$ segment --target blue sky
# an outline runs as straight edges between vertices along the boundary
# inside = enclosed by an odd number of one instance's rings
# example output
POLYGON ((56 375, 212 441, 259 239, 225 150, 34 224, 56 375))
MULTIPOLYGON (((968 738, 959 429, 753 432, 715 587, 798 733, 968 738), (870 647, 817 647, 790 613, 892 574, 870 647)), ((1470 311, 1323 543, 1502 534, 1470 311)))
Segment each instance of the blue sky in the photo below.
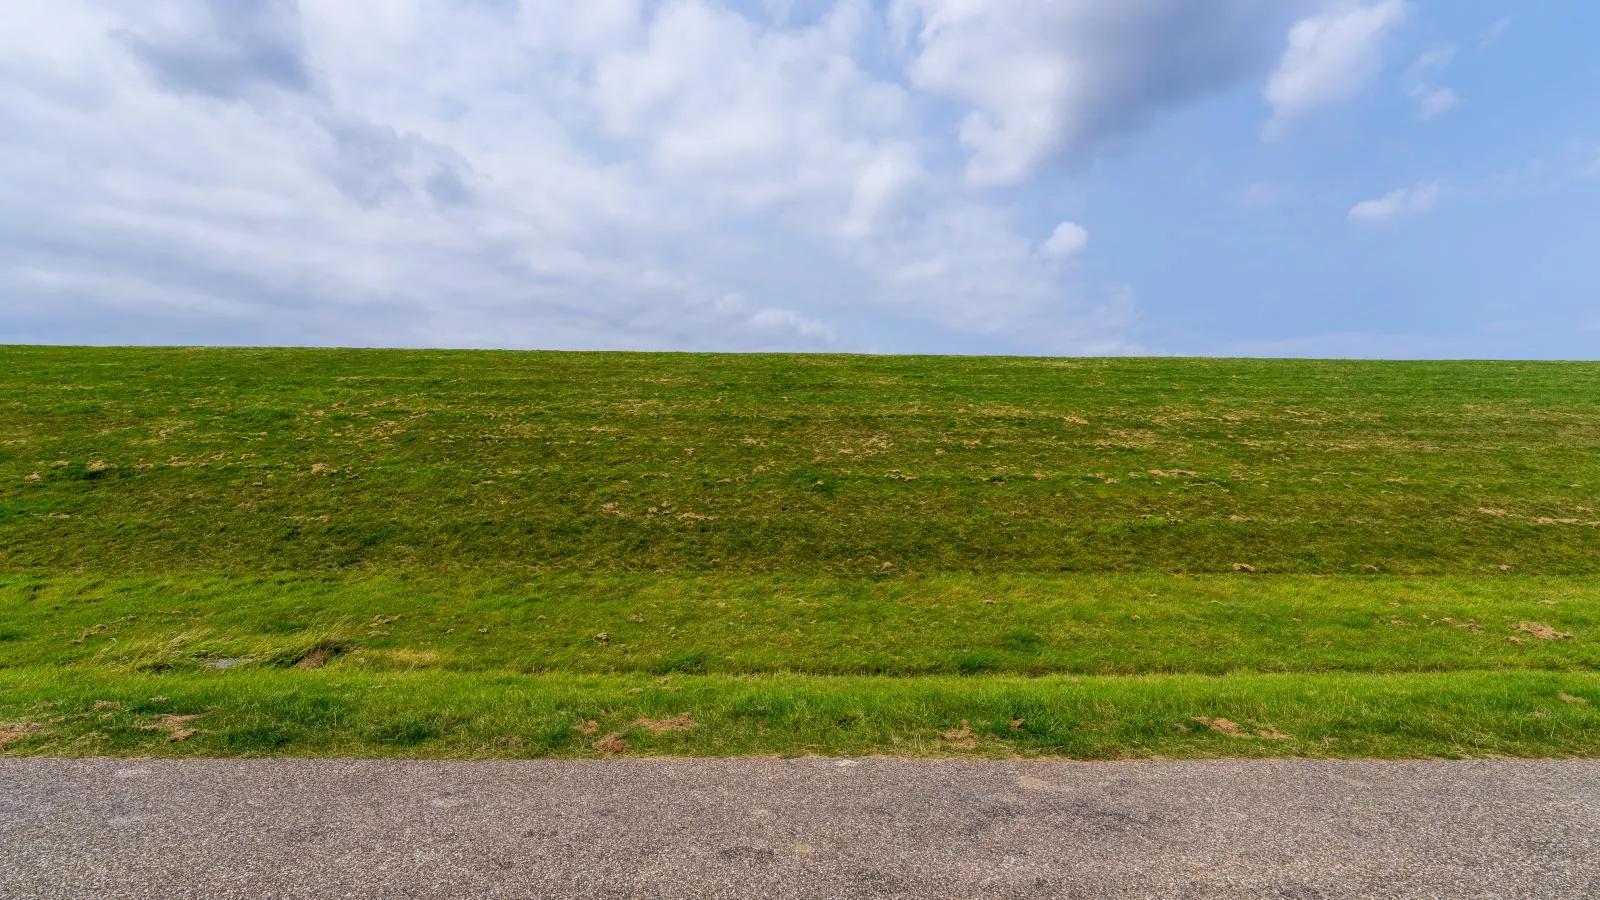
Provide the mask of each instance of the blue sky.
POLYGON ((1600 5, 1574 0, 1521 4, 1484 0, 596 0, 167 0, 149 3, 19 0, 0 34, 0 342, 338 345, 1061 354, 1596 358, 1600 328, 1600 5))

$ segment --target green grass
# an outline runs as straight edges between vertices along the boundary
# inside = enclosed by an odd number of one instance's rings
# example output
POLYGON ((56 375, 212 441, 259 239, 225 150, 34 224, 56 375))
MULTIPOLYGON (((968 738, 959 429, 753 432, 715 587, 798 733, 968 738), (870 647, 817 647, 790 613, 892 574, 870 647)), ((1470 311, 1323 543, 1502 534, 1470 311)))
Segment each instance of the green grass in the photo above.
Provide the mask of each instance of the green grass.
POLYGON ((0 566, 7 570, 234 571, 404 568, 530 572, 577 570, 870 574, 882 571, 1045 572, 1226 572, 1243 562, 1263 573, 1491 574, 1502 564, 1526 574, 1600 574, 1600 364, 1545 364, 979 359, 342 351, 8 349, 1 350, 0 566))
POLYGON ((616 733, 632 752, 676 755, 839 754, 1070 756, 1084 758, 1263 756, 1392 757, 1591 756, 1600 722, 1600 675, 1570 673, 1463 673, 1416 675, 1289 675, 1082 677, 931 676, 906 679, 852 676, 630 676, 307 672, 260 670, 248 673, 114 676, 46 671, 0 673, 0 702, 30 731, 9 750, 12 754, 178 756, 594 756, 593 741, 616 733), (657 731, 638 722, 670 720, 687 712, 693 728, 657 731), (1226 719, 1244 733, 1234 737, 1196 720, 1226 719), (198 729, 187 741, 170 741, 174 726, 198 729), (162 716, 198 716, 177 726, 162 723, 162 716))
POLYGON ((260 668, 293 666, 316 650, 331 654, 325 665, 352 671, 411 669, 518 672, 875 675, 906 676, 977 673, 1114 675, 1333 672, 1427 672, 1500 669, 1595 671, 1600 664, 1600 580, 1577 578, 1416 579, 1225 576, 929 576, 871 581, 825 577, 584 575, 518 581, 463 575, 425 577, 343 576, 0 577, 0 621, 18 623, 0 635, 0 664, 11 667, 50 665, 146 672, 198 671, 221 658, 260 668), (1572 638, 1540 641, 1517 627, 1526 621, 1546 624, 1572 638))
POLYGON ((1600 364, 1408 363, 1206 360, 1076 360, 358 351, 15 348, 0 348, 0 754, 594 756, 587 720, 646 754, 842 753, 1071 755, 1600 756, 1595 684, 1600 651, 1600 364), (1196 724, 1196 715, 1279 729, 1286 739, 1234 738, 1196 724), (183 742, 146 726, 161 714, 201 715, 183 742), (629 722, 685 712, 698 726, 655 735, 629 722))

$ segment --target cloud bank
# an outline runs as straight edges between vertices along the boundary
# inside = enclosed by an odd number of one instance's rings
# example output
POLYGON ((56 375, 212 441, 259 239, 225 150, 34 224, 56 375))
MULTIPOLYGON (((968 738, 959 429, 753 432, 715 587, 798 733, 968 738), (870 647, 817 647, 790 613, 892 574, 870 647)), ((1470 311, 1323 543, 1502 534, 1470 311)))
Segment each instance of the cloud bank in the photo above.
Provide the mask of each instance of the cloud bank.
POLYGON ((1270 0, 920 0, 777 2, 570 0, 170 0, 134 5, 106 0, 21 0, 0 38, 0 281, 4 340, 762 349, 906 349, 976 340, 1028 352, 1120 352, 1138 347, 1131 273, 1092 276, 1062 262, 1095 254, 1072 209, 1021 203, 1013 188, 1079 169, 1170 110, 1265 76, 1289 39, 1267 92, 1276 123, 1351 94, 1374 76, 1379 42, 1405 13, 1401 0, 1352 5, 1270 0))

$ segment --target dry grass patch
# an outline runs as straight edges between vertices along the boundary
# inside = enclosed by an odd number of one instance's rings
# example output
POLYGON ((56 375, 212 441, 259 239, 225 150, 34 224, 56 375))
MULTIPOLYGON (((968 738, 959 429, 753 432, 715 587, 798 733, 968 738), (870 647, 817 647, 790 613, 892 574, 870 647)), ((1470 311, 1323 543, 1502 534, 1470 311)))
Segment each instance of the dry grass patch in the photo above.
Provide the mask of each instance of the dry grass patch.
POLYGON ((29 722, 6 722, 0 724, 0 751, 12 744, 19 742, 32 736, 42 730, 40 725, 29 722))
POLYGON ((632 725, 654 733, 686 731, 695 728, 698 724, 689 713, 685 712, 668 719, 659 719, 639 718, 633 721, 632 725))
POLYGON ((1232 721, 1225 718, 1197 716, 1192 719, 1214 732, 1237 738, 1247 738, 1251 736, 1243 727, 1232 721))
POLYGON ((408 669, 429 668, 437 666, 441 661, 441 656, 437 651, 406 648, 397 648, 393 649, 371 649, 362 651, 362 656, 386 668, 408 669))
POLYGON ((166 731, 168 742, 175 743, 184 741, 198 733, 198 729, 187 727, 192 722, 202 718, 205 713, 183 715, 169 714, 160 716, 148 723, 137 726, 146 730, 157 730, 166 731))
POLYGON ((295 663, 295 667, 301 669, 314 669, 322 667, 333 656, 334 650, 323 648, 311 652, 304 656, 295 663))
POLYGON ((976 740, 968 720, 963 719, 959 728, 944 732, 942 737, 955 747, 965 750, 973 750, 976 745, 976 740))
POLYGON ((1572 633, 1561 632, 1546 624, 1528 621, 1523 621, 1514 626, 1514 630, 1528 634, 1539 640, 1563 640, 1572 638, 1572 633))

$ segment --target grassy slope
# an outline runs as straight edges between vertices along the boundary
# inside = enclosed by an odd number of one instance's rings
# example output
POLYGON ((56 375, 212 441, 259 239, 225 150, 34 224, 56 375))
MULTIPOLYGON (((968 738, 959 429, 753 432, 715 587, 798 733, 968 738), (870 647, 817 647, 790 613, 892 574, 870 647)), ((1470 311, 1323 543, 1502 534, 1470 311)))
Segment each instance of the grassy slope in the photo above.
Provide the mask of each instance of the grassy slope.
POLYGON ((1368 363, 0 348, 0 723, 13 722, 9 752, 557 754, 587 752, 589 718, 646 752, 1014 752, 1083 755, 1595 753, 1600 562, 1600 366, 1590 364, 1368 363), (188 741, 167 743, 150 695, 205 715, 188 741), (1290 739, 1232 738, 1195 725, 1200 714, 1274 725, 1290 739), (630 720, 687 710, 701 726, 653 735, 630 720), (286 667, 317 649, 336 652, 318 672, 286 667), (1549 625, 1571 638, 1540 641, 1522 623, 1549 625), (944 738, 966 718, 980 736, 944 738), (226 672, 208 668, 217 659, 251 660, 226 672), (317 696, 334 714, 300 709, 317 696))

